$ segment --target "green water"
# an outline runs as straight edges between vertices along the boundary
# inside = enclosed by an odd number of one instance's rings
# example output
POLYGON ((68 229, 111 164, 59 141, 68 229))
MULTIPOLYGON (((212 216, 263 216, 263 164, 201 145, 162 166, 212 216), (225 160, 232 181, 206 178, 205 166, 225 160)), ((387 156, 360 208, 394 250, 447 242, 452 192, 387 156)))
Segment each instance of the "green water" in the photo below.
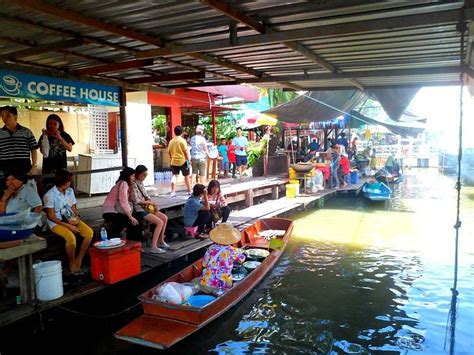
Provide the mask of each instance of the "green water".
POLYGON ((234 354, 254 353, 259 354, 318 354, 373 353, 406 354, 422 352, 430 354, 474 354, 474 293, 473 288, 474 260, 474 188, 465 188, 462 197, 462 224, 460 244, 458 289, 456 320, 447 328, 453 278, 455 202, 454 180, 430 170, 408 171, 406 178, 396 189, 395 198, 390 204, 370 203, 362 198, 342 198, 328 201, 324 208, 294 216, 295 228, 291 243, 281 261, 266 280, 236 309, 175 348, 173 352, 234 354))

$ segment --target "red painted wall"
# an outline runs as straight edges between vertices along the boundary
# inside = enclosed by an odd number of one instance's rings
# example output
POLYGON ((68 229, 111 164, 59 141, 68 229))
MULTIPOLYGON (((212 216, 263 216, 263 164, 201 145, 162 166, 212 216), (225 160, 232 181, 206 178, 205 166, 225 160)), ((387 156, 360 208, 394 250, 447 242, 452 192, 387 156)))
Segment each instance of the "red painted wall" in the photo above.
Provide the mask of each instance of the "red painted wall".
POLYGON ((171 128, 172 132, 176 125, 181 125, 182 121, 181 116, 181 108, 198 107, 208 107, 214 105, 214 98, 207 93, 186 89, 176 89, 174 95, 171 95, 154 92, 148 92, 147 95, 148 104, 153 106, 170 107, 171 109, 171 128))

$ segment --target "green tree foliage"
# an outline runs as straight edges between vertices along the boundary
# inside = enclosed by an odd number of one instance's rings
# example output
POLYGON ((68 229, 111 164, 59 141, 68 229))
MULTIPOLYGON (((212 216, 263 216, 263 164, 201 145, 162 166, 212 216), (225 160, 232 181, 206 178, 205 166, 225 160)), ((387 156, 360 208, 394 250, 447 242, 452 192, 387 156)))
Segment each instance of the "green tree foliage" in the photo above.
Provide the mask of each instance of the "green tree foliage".
MULTIPOLYGON (((228 112, 226 116, 216 116, 216 133, 217 139, 224 138, 229 139, 227 138, 236 136, 237 123, 243 115, 241 114, 236 114, 232 112, 228 112)), ((208 116, 204 116, 199 119, 199 124, 203 125, 205 129, 205 134, 211 141, 212 137, 212 117, 208 116)), ((194 134, 194 132, 191 133, 194 134)))
POLYGON ((297 92, 293 91, 285 91, 282 89, 268 89, 268 100, 271 107, 274 107, 282 104, 292 100, 298 97, 299 95, 297 92))
POLYGON ((153 116, 152 124, 152 128, 157 131, 160 136, 164 137, 166 134, 166 115, 160 114, 153 116))

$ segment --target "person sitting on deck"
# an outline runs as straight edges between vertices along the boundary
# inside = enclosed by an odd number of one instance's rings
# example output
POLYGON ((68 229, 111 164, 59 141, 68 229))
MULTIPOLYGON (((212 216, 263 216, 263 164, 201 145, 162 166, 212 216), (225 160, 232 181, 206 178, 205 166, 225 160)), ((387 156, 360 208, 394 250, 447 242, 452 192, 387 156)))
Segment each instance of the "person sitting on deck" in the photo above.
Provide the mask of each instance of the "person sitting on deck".
POLYGON ((210 218, 206 225, 211 230, 213 226, 213 223, 217 223, 221 219, 224 224, 226 222, 230 214, 231 210, 226 201, 221 191, 220 185, 219 181, 215 180, 211 180, 208 185, 207 191, 208 193, 208 199, 210 206, 211 217, 210 218), (216 219, 218 215, 220 218, 216 219))
POLYGON ((0 214, 9 213, 16 213, 28 210, 38 213, 42 212, 42 202, 34 183, 28 183, 28 177, 26 173, 21 171, 15 171, 9 174, 6 181, 7 188, 4 192, 0 200, 0 214))
POLYGON ((350 172, 350 162, 346 153, 342 153, 340 157, 339 167, 338 172, 338 176, 341 187, 343 187, 347 186, 346 179, 350 172))
POLYGON ((207 293, 215 293, 219 290, 225 290, 231 288, 233 283, 232 276, 232 270, 234 262, 241 263, 246 259, 241 249, 236 248, 231 245, 241 241, 241 233, 229 223, 223 223, 210 232, 210 239, 215 243, 208 248, 203 259, 203 271, 199 282, 201 291, 207 293))
POLYGON ((151 244, 150 252, 155 253, 165 253, 165 249, 169 248, 169 246, 164 239, 168 218, 165 213, 160 212, 157 204, 148 194, 144 186, 143 182, 147 176, 148 169, 143 165, 138 165, 135 170, 135 180, 133 186, 133 193, 131 194, 131 198, 133 205, 133 215, 138 219, 143 219, 156 226, 155 227, 151 244))
POLYGON ((74 274, 80 272, 83 258, 88 249, 94 234, 92 228, 81 220, 76 205, 76 199, 73 189, 71 188, 72 174, 66 170, 60 170, 56 173, 55 180, 55 184, 44 196, 44 205, 48 219, 48 224, 52 232, 66 240, 66 252, 68 259, 70 272, 74 274), (79 253, 76 257, 76 235, 78 234, 83 238, 79 253))
POLYGON ((184 208, 184 227, 198 227, 197 231, 198 235, 204 238, 208 237, 204 233, 204 229, 206 224, 210 218, 210 206, 208 200, 207 190, 206 190, 204 185, 200 184, 196 184, 193 188, 193 192, 186 202, 184 208))
POLYGON ((139 221, 132 215, 133 209, 130 199, 131 190, 133 186, 135 178, 135 170, 129 167, 125 167, 120 173, 119 178, 107 196, 102 207, 103 219, 108 224, 107 228, 108 230, 109 238, 119 237, 125 228, 127 228, 127 233, 130 227, 139 225, 139 221))

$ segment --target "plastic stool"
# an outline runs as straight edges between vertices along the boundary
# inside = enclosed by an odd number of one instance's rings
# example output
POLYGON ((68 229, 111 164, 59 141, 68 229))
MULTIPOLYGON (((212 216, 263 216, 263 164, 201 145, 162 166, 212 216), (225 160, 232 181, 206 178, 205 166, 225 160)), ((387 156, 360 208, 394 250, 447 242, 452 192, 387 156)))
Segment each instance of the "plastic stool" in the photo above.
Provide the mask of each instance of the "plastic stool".
POLYGON ((186 236, 195 237, 197 233, 198 227, 199 226, 190 227, 186 227, 185 225, 184 230, 185 237, 186 236))

